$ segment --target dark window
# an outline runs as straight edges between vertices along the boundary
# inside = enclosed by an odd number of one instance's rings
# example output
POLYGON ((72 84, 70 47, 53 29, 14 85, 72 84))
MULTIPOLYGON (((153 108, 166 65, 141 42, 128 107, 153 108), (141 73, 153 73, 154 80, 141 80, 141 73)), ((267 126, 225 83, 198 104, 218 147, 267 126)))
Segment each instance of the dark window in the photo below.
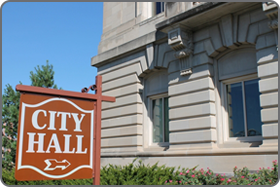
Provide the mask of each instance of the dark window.
POLYGON ((156 2, 156 14, 158 14, 162 12, 164 12, 164 2, 156 2))
POLYGON ((239 137, 258 136, 262 136, 262 131, 261 127, 262 125, 260 111, 261 111, 260 102, 260 94, 258 84, 258 79, 253 79, 255 80, 244 81, 232 84, 226 85, 227 95, 228 112, 229 122, 229 137, 239 137))

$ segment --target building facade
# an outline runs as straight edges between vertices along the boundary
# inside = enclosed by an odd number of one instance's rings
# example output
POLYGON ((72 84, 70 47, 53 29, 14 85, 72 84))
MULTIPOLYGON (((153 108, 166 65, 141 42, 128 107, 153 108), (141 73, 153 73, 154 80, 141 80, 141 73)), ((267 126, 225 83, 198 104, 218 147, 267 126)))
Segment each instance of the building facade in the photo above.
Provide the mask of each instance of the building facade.
POLYGON ((138 157, 146 163, 153 164, 159 161, 159 165, 189 167, 208 167, 217 173, 222 172, 230 173, 235 166, 240 167, 246 166, 250 169, 256 170, 260 167, 267 167, 272 165, 272 161, 278 158, 278 6, 272 3, 218 2, 164 2, 105 2, 103 9, 103 32, 98 49, 98 55, 91 58, 91 65, 98 68, 98 74, 103 76, 103 94, 116 97, 116 103, 102 102, 101 165, 112 164, 126 164, 138 157))

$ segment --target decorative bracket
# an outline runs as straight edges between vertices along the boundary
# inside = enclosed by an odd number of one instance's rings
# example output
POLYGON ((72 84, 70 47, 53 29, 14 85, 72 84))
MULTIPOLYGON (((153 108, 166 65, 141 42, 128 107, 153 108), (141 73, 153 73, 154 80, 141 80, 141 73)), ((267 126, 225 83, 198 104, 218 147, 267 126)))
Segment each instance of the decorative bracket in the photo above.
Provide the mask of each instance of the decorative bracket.
POLYGON ((192 73, 192 68, 191 70, 192 65, 193 49, 192 33, 189 28, 187 28, 181 25, 177 25, 177 28, 174 29, 168 32, 168 43, 172 49, 176 51, 174 55, 177 59, 179 59, 180 66, 181 76, 188 75, 192 73))
POLYGON ((274 30, 274 32, 276 43, 276 48, 278 52, 278 9, 277 5, 273 2, 263 2, 263 10, 268 18, 269 18, 270 21, 268 23, 268 27, 273 30, 274 30))

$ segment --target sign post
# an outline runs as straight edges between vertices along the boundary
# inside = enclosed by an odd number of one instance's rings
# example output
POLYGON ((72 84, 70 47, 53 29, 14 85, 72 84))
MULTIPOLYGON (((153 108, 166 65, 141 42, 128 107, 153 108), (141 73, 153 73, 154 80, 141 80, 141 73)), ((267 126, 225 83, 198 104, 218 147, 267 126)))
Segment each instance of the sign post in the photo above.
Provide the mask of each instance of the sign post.
POLYGON ((101 137, 101 101, 115 102, 115 97, 102 96, 102 78, 99 74, 96 78, 96 94, 81 93, 69 91, 51 89, 20 85, 16 85, 16 90, 21 91, 17 147, 15 177, 18 180, 46 180, 94 178, 94 185, 100 185, 100 159, 101 137))

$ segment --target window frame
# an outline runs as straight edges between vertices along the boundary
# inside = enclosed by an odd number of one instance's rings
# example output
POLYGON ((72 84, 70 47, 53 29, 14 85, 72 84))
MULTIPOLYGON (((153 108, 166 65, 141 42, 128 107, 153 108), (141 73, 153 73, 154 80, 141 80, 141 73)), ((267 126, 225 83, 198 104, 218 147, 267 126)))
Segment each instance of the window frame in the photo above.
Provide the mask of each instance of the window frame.
POLYGON ((227 85, 237 83, 242 82, 242 90, 243 106, 244 112, 243 110, 244 118, 244 126, 246 134, 247 136, 247 129, 245 128, 247 123, 247 120, 246 111, 244 107, 245 106, 244 83, 246 81, 257 79, 259 79, 256 73, 248 75, 222 80, 220 81, 221 91, 221 103, 223 107, 222 108, 222 114, 223 132, 224 140, 228 142, 244 141, 245 142, 257 141, 261 141, 263 140, 263 136, 255 136, 235 137, 231 137, 229 136, 228 109, 227 93, 226 88, 227 85))
MULTIPOLYGON (((163 99, 162 101, 164 104, 164 98, 170 99, 167 92, 164 93, 153 95, 147 95, 148 101, 148 115, 150 119, 149 122, 148 127, 149 135, 149 147, 159 147, 157 146, 163 147, 167 147, 171 144, 168 142, 162 142, 154 143, 153 140, 153 118, 152 120, 153 113, 152 109, 153 101, 154 100, 162 98, 163 99)), ((165 132, 165 127, 163 127, 163 136, 165 132)), ((165 109, 162 110, 164 117, 164 111, 165 109)), ((169 113, 169 108, 168 111, 169 113)), ((164 123, 163 124, 164 126, 164 123)))

